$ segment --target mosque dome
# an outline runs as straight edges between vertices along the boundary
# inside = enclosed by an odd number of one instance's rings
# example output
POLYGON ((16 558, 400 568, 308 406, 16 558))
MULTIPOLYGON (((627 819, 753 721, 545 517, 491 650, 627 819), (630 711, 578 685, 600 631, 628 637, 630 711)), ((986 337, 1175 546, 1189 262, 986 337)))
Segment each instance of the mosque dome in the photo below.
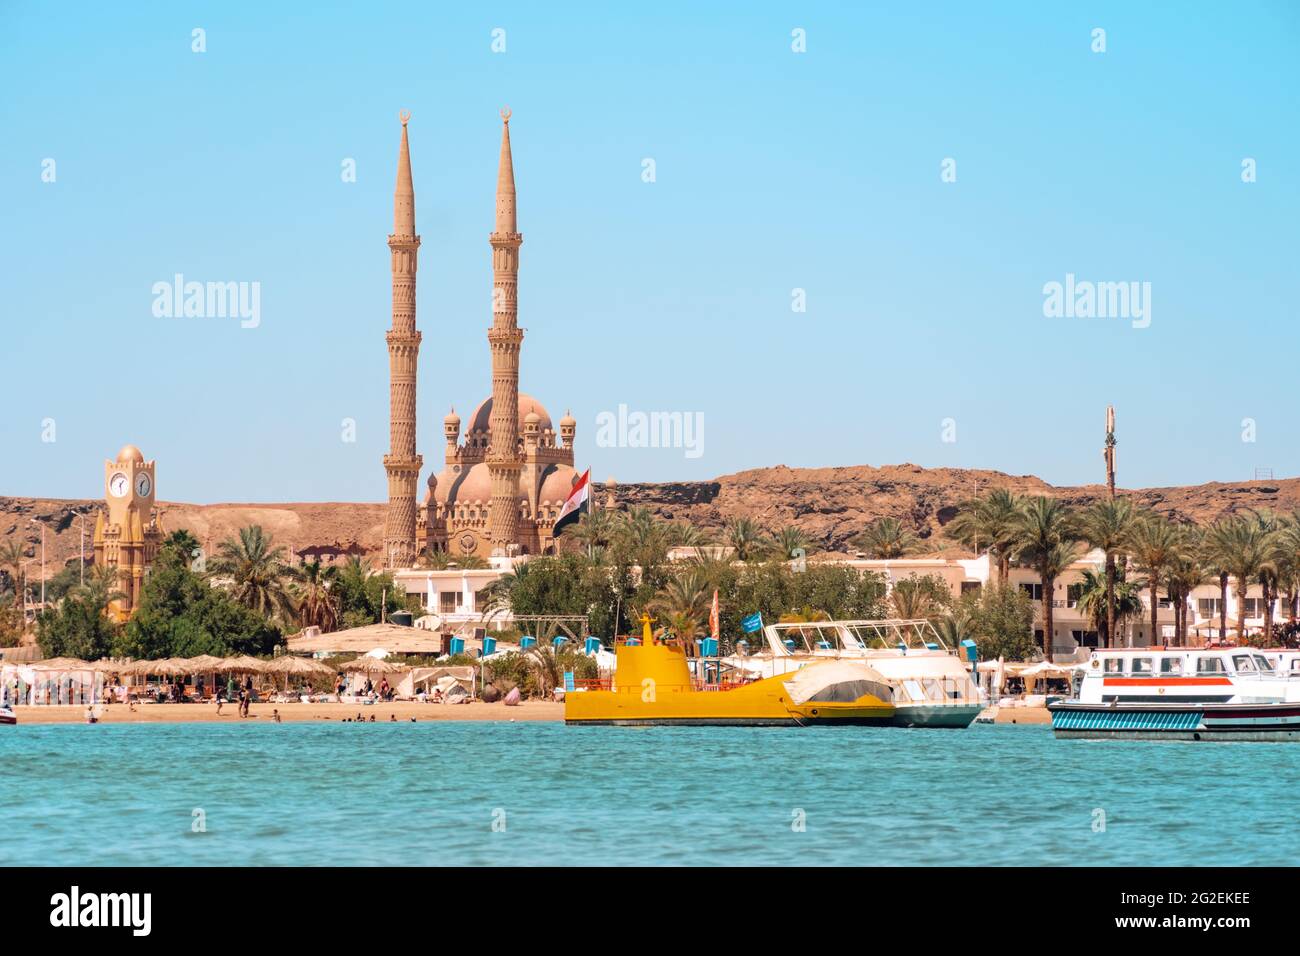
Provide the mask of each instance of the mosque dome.
MULTIPOLYGON (((529 414, 535 413, 538 417, 537 423, 541 431, 552 430, 552 421, 544 406, 530 395, 520 392, 518 398, 518 427, 521 432, 528 421, 529 414)), ((486 432, 490 430, 490 418, 494 400, 490 396, 480 404, 471 417, 467 429, 469 433, 480 431, 486 432)))
POLYGON ((430 487, 437 502, 444 505, 448 502, 466 504, 477 501, 487 504, 491 498, 491 475, 487 464, 481 462, 461 470, 458 474, 449 469, 430 479, 430 487))
POLYGON ((461 418, 455 411, 453 407, 449 413, 444 419, 444 425, 455 425, 458 429, 461 422, 461 418))
POLYGON ((560 422, 561 428, 576 428, 576 421, 567 409, 566 413, 560 422))
POLYGON ((130 444, 125 444, 118 453, 116 459, 117 462, 131 462, 144 463, 144 457, 140 450, 135 446, 130 444))
POLYGON ((572 490, 574 481, 578 476, 576 470, 568 466, 558 465, 551 467, 544 476, 542 482, 538 497, 539 502, 562 503, 568 496, 572 490))

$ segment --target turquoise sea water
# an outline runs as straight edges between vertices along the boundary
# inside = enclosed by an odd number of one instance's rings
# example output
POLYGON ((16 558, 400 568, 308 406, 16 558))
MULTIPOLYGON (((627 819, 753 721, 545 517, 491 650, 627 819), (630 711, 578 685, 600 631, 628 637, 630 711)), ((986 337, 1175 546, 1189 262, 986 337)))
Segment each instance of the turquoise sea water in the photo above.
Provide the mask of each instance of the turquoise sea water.
POLYGON ((1300 746, 1292 744, 1198 744, 1055 740, 1046 726, 975 726, 966 731, 884 729, 582 728, 536 723, 268 724, 19 725, 0 728, 0 864, 102 865, 817 864, 1091 864, 1095 865, 1292 864, 1300 858, 1292 813, 1300 777, 1300 746), (192 832, 195 809, 204 813, 207 832, 192 832), (1098 809, 1105 814, 1105 832, 1093 831, 1098 809))

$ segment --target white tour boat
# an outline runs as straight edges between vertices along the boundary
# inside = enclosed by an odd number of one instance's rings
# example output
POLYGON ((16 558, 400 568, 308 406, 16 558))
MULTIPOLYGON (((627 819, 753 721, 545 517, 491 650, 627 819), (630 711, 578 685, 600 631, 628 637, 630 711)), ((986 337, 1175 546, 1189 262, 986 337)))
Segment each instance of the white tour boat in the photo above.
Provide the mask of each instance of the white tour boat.
POLYGON ((956 650, 948 647, 928 621, 892 619, 807 622, 765 625, 761 630, 766 646, 748 654, 736 654, 721 661, 728 669, 760 678, 798 671, 814 661, 837 660, 864 665, 870 679, 889 688, 896 713, 892 723, 908 727, 968 727, 988 703, 969 670, 973 665, 962 661, 956 650))
POLYGON ((1247 647, 1161 648, 1099 649, 1091 654, 1081 680, 1077 698, 1048 705, 1057 738, 1175 739, 1201 741, 1300 741, 1300 668, 1291 667, 1295 652, 1270 652, 1247 647))

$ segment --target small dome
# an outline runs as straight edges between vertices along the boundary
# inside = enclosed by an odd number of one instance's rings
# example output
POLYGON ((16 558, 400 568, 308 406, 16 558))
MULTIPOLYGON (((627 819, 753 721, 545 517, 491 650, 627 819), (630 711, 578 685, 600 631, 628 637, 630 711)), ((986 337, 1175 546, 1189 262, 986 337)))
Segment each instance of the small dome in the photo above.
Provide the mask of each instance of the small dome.
POLYGON ((526 425, 537 425, 541 422, 541 417, 534 409, 526 415, 524 420, 526 425))
POLYGON ((454 425, 459 427, 461 420, 460 416, 455 411, 453 406, 450 412, 444 419, 444 425, 454 425))
POLYGON ((430 490, 436 489, 438 482, 437 474, 431 473, 428 478, 427 485, 430 490))
POLYGON ((571 429, 576 427, 576 421, 572 416, 569 410, 566 409, 566 412, 560 423, 561 428, 571 429))
POLYGON ((116 462, 131 462, 144 463, 144 457, 140 450, 135 446, 130 444, 125 444, 117 454, 116 462))

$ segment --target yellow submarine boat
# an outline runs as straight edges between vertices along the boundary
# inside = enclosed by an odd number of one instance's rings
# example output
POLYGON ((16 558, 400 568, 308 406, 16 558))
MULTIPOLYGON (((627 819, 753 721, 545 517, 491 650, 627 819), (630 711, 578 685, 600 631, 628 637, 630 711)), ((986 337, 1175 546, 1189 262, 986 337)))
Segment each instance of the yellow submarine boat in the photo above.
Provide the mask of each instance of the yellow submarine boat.
POLYGON ((642 640, 622 643, 616 647, 617 665, 609 688, 588 686, 565 694, 565 722, 571 725, 678 725, 797 726, 831 724, 887 726, 894 722, 895 710, 888 685, 872 678, 879 676, 862 663, 838 661, 813 662, 796 672, 730 685, 715 671, 715 682, 693 676, 682 645, 669 641, 655 641, 649 616, 642 616, 642 640))

